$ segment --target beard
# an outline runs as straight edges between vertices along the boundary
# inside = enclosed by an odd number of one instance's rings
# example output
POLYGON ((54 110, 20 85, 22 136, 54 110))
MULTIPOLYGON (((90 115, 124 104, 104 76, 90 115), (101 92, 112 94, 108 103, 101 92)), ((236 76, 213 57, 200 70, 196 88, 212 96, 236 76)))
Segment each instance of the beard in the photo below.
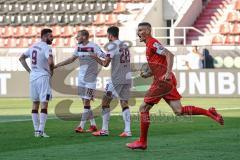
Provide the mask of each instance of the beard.
POLYGON ((47 39, 46 43, 49 45, 53 44, 52 43, 52 40, 47 39))

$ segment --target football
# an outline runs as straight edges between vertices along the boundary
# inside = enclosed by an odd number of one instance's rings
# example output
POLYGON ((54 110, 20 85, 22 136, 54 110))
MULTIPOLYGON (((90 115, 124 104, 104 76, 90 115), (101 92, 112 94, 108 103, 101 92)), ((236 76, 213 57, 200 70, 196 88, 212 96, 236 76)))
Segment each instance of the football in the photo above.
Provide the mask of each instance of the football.
POLYGON ((151 77, 152 76, 152 72, 148 64, 149 63, 144 63, 146 64, 143 64, 140 70, 140 73, 141 77, 146 78, 151 77))

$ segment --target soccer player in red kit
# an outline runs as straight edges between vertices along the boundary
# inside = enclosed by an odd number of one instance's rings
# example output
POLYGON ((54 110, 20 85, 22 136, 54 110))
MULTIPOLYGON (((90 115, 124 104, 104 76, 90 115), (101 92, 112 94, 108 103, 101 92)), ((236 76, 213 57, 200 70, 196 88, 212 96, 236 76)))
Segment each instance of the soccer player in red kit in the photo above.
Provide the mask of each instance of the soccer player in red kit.
POLYGON ((148 77, 153 76, 153 82, 150 87, 144 98, 144 102, 140 105, 140 138, 132 143, 128 143, 127 147, 131 149, 147 149, 147 139, 148 129, 150 125, 150 119, 149 112, 152 107, 156 104, 163 98, 173 110, 175 114, 179 116, 184 115, 203 115, 207 116, 211 118, 223 126, 224 121, 221 115, 212 107, 207 110, 194 106, 182 106, 181 101, 180 102, 181 97, 176 88, 177 83, 174 75, 172 72, 173 61, 174 55, 168 50, 161 45, 158 40, 157 40, 151 36, 151 26, 148 22, 143 22, 138 25, 137 33, 139 37, 141 42, 146 42, 146 55, 149 67, 152 71, 147 73, 142 72, 141 75, 144 79, 148 77))

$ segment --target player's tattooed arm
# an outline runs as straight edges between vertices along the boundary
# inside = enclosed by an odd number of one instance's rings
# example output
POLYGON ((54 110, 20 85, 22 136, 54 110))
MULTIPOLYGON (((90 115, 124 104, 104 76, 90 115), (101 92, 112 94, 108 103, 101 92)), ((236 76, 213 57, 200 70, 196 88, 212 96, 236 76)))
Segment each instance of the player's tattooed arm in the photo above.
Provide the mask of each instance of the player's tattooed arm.
POLYGON ((172 78, 170 76, 171 74, 173 66, 174 58, 174 57, 173 53, 169 51, 169 50, 165 48, 162 54, 164 54, 166 56, 167 64, 167 70, 165 75, 164 76, 164 80, 168 80, 172 78))
POLYGON ((108 67, 111 61, 111 58, 109 57, 105 57, 104 59, 100 59, 96 54, 92 54, 89 56, 96 60, 99 64, 105 67, 108 67))
POLYGON ((31 70, 27 64, 26 61, 27 56, 26 56, 23 54, 22 54, 19 59, 19 60, 24 68, 25 68, 26 71, 30 73, 31 71, 31 70))
POLYGON ((67 65, 74 62, 74 61, 79 57, 74 55, 73 56, 55 65, 54 68, 57 68, 62 66, 67 65))

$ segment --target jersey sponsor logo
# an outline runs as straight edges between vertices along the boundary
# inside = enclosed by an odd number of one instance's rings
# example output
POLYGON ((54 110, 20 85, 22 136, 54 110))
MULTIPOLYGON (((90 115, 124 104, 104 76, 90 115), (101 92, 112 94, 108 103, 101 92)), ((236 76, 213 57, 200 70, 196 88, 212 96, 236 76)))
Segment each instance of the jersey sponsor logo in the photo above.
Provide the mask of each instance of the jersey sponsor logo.
POLYGON ((94 48, 92 47, 78 47, 78 52, 94 52, 94 48))

